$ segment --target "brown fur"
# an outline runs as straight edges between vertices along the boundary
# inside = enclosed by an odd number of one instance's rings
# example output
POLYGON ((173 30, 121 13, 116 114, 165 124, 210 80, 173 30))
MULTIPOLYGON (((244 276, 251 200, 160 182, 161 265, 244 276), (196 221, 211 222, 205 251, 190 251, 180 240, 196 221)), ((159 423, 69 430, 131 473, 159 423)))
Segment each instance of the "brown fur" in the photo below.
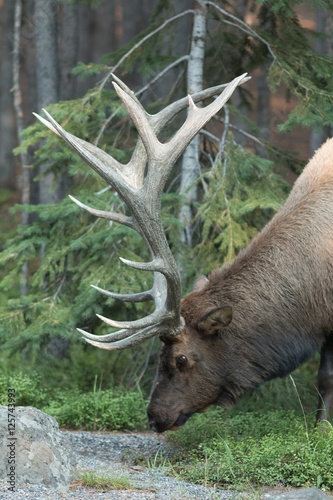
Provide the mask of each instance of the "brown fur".
POLYGON ((326 367, 318 383, 324 400, 331 405, 333 391, 333 354, 332 350, 333 312, 333 138, 324 144, 308 164, 296 182, 288 200, 272 220, 232 264, 213 273, 207 282, 203 281, 182 302, 181 309, 186 325, 182 334, 173 341, 166 340, 162 350, 159 371, 159 381, 154 391, 148 411, 152 428, 162 432, 167 429, 183 425, 188 417, 212 404, 230 407, 245 392, 272 378, 285 376, 311 356, 314 351, 322 347, 322 366, 326 367), (215 319, 209 329, 203 330, 201 325, 209 323, 203 321, 213 310, 224 311, 224 306, 232 307, 232 320, 226 327, 222 322, 214 331, 215 319), (176 360, 183 355, 188 359, 187 366, 179 368, 176 360))

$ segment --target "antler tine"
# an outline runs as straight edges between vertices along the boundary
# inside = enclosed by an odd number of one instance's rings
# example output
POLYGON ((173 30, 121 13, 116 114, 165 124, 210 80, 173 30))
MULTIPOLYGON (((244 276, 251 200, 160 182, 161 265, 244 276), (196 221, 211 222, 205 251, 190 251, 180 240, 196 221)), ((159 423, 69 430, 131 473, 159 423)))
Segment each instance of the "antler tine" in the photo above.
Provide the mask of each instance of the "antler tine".
MULTIPOLYGON (((165 108, 160 111, 156 114, 151 116, 151 120, 152 126, 157 135, 167 122, 168 122, 178 113, 183 110, 187 108, 189 103, 188 96, 186 96, 170 104, 165 108)), ((191 97, 194 103, 197 103, 221 93, 229 84, 223 84, 217 86, 211 87, 202 91, 192 94, 191 97)), ((239 83, 240 86, 252 78, 250 76, 242 78, 244 79, 239 83)))
POLYGON ((96 146, 65 131, 44 108, 43 110, 49 121, 46 120, 35 113, 34 114, 41 122, 58 135, 62 137, 73 150, 109 184, 125 199, 130 201, 133 189, 142 187, 135 184, 136 176, 133 177, 134 172, 132 166, 123 165, 104 151, 96 146))
POLYGON ((89 285, 101 293, 110 297, 114 299, 122 300, 124 301, 137 303, 146 301, 153 300, 154 296, 153 298, 152 290, 137 293, 133 294, 123 294, 111 292, 101 288, 94 285, 89 285))
POLYGON ((156 146, 161 144, 158 140, 153 130, 149 120, 149 115, 143 108, 134 95, 129 93, 121 88, 117 83, 113 82, 113 85, 119 97, 123 102, 133 121, 145 146, 148 157, 156 153, 156 146))
POLYGON ((137 230, 134 222, 132 218, 119 213, 103 211, 94 209, 84 204, 71 195, 68 195, 71 200, 81 208, 85 209, 87 211, 91 214, 97 217, 102 218, 116 222, 137 230))
POLYGON ((84 340, 90 339, 91 340, 96 341, 100 341, 104 343, 110 340, 114 341, 118 341, 128 337, 131 332, 133 335, 134 331, 129 332, 129 330, 127 329, 117 330, 119 331, 111 333, 104 335, 99 335, 91 334, 79 328, 76 329, 83 335, 84 340))
POLYGON ((189 111, 188 116, 182 127, 178 131, 172 139, 167 144, 170 152, 172 152, 173 159, 169 161, 175 162, 185 149, 194 137, 218 111, 219 111, 232 95, 236 87, 248 80, 247 73, 246 73, 236 78, 226 86, 223 92, 211 103, 207 106, 199 109, 194 103, 192 98, 188 95, 189 103, 189 111))
POLYGON ((110 351, 115 351, 123 349, 127 349, 129 347, 134 347, 149 339, 158 335, 159 331, 159 325, 157 324, 150 328, 146 328, 139 332, 135 333, 129 337, 113 342, 96 342, 84 336, 84 340, 90 344, 105 350, 110 351))
MULTIPOLYGON (((125 349, 130 347, 134 347, 140 344, 146 340, 151 338, 157 335, 161 334, 161 328, 163 328, 162 324, 157 323, 157 324, 146 328, 134 333, 132 331, 132 335, 126 338, 124 336, 122 339, 111 342, 102 342, 92 340, 91 337, 96 337, 82 330, 77 329, 83 334, 84 340, 89 343, 93 345, 102 349, 109 350, 120 350, 125 349)), ((183 321, 181 327, 183 330, 183 321)), ((116 332, 116 336, 120 332, 116 332)), ((111 336, 112 334, 108 334, 111 336)), ((169 327, 168 330, 169 333, 169 327)))
POLYGON ((150 290, 143 292, 131 294, 122 294, 108 291, 94 285, 91 285, 92 287, 101 293, 106 295, 112 298, 129 302, 142 302, 152 300, 154 300, 157 309, 162 310, 164 306, 166 298, 166 282, 165 278, 162 274, 158 272, 154 272, 154 282, 153 286, 150 290))

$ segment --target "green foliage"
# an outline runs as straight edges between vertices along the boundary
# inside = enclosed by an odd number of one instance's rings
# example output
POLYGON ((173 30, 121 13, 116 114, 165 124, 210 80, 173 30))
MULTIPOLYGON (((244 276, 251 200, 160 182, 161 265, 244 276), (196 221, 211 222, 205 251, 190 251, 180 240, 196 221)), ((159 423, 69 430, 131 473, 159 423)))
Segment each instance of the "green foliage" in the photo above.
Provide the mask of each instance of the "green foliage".
POLYGON ((290 187, 284 182, 281 176, 274 173, 272 162, 266 159, 259 158, 248 151, 236 145, 230 140, 226 146, 224 163, 220 162, 216 164, 208 179, 209 186, 204 199, 198 208, 198 214, 202 221, 202 242, 196 250, 202 263, 206 255, 203 273, 220 266, 223 261, 231 261, 239 251, 247 246, 250 241, 263 226, 268 222, 283 203, 290 187))
POLYGON ((20 371, 16 372, 11 371, 8 374, 0 373, 0 405, 8 405, 8 389, 10 388, 15 389, 15 402, 16 406, 35 406, 39 407, 44 404, 47 398, 47 394, 45 388, 41 387, 42 383, 41 376, 36 372, 29 376, 20 371))
POLYGON ((8 405, 8 388, 15 389, 15 406, 33 406, 56 418, 60 426, 65 426, 69 428, 82 428, 88 430, 106 430, 113 431, 120 430, 124 431, 141 430, 147 428, 146 403, 140 390, 134 390, 128 391, 123 388, 103 390, 97 387, 96 378, 93 389, 83 391, 78 388, 79 379, 65 388, 60 389, 47 384, 39 372, 32 372, 28 375, 20 371, 11 370, 10 372, 2 371, 0 375, 0 405, 8 405))
POLYGON ((77 391, 70 391, 56 393, 53 399, 48 405, 43 407, 42 411, 51 415, 56 418, 60 426, 65 426, 69 428, 83 428, 90 431, 101 430, 106 430, 113 431, 120 430, 127 431, 145 429, 147 424, 146 409, 146 405, 141 393, 136 391, 113 390, 109 390, 95 390, 91 392, 81 393, 77 391))
POLYGON ((327 489, 333 489, 333 460, 331 452, 333 441, 333 432, 331 424, 327 424, 325 432, 314 428, 314 414, 308 413, 305 417, 296 402, 295 409, 291 409, 294 404, 284 391, 280 394, 284 399, 284 406, 290 409, 278 409, 278 403, 274 405, 269 393, 278 380, 262 390, 268 397, 268 403, 259 395, 256 399, 256 403, 251 405, 250 396, 233 410, 214 408, 205 414, 197 415, 189 420, 184 428, 178 432, 169 434, 168 439, 187 450, 193 450, 190 457, 191 467, 179 460, 175 471, 183 478, 200 484, 213 483, 223 487, 244 487, 250 484, 280 485, 289 486, 315 486, 327 489))

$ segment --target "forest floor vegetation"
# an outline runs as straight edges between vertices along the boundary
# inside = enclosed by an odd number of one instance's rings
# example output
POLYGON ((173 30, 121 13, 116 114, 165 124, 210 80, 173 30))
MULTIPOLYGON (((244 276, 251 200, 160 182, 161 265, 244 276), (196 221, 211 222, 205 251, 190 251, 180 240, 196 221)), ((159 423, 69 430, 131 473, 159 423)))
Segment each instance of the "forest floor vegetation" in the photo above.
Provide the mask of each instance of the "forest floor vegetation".
MULTIPOLYGON (((133 463, 150 468, 162 467, 167 474, 195 484, 241 491, 253 488, 257 491, 266 486, 289 488, 316 486, 326 492, 333 491, 333 426, 328 422, 324 429, 314 427, 315 417, 316 391, 309 392, 303 374, 295 372, 292 377, 268 383, 240 401, 232 411, 215 407, 205 414, 198 414, 192 417, 180 431, 166 433, 166 441, 178 451, 170 456, 159 454, 148 457, 131 457, 133 463), (306 407, 301 401, 307 401, 306 407)), ((103 390, 95 383, 91 391, 84 391, 73 388, 54 390, 43 386, 41 376, 36 373, 28 375, 18 371, 14 373, 0 373, 0 402, 5 404, 8 387, 16 387, 16 406, 34 406, 56 418, 60 426, 68 430, 111 431, 133 432, 147 430, 146 408, 147 402, 141 391, 116 388, 103 390)), ((86 475, 85 482, 97 481, 96 476, 86 475)))

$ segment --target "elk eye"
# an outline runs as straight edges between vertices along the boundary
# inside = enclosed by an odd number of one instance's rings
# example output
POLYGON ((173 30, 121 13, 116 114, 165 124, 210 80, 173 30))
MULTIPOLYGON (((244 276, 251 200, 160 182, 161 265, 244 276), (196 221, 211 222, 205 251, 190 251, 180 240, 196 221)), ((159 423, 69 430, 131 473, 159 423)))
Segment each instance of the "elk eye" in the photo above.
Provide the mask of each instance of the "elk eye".
POLYGON ((185 355, 181 355, 183 356, 178 357, 176 361, 176 364, 178 368, 183 368, 188 362, 188 360, 186 356, 185 355))

